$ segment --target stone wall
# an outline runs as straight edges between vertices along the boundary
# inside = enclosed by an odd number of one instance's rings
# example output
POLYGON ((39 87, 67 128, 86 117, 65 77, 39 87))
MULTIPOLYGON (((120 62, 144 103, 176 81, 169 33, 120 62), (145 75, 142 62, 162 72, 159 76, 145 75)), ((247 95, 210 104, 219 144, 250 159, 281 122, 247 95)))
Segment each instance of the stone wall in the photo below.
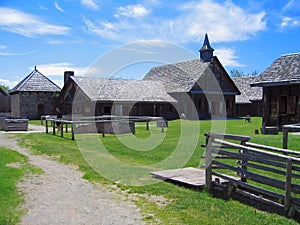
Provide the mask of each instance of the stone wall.
POLYGON ((12 95, 11 103, 12 107, 12 116, 18 116, 25 117, 29 119, 40 119, 41 114, 42 115, 51 115, 56 114, 56 110, 55 110, 58 105, 58 99, 53 92, 21 92, 12 95))

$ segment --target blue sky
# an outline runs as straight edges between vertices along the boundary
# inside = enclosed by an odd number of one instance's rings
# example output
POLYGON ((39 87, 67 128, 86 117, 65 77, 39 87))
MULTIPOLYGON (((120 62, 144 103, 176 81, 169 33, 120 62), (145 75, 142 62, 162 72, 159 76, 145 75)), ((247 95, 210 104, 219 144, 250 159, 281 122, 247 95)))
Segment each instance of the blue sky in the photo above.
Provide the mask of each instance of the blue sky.
MULTIPOLYGON (((211 44, 215 50, 215 54, 229 73, 233 68, 248 74, 254 71, 263 72, 279 55, 300 52, 300 0, 233 0, 229 1, 217 0, 188 1, 176 0, 115 1, 101 0, 50 0, 46 1, 38 0, 0 0, 0 84, 8 85, 11 89, 19 81, 31 72, 35 66, 41 72, 60 85, 62 84, 62 75, 65 70, 74 70, 76 75, 86 75, 88 70, 92 74, 97 75, 99 68, 91 71, 91 66, 104 55, 117 49, 136 43, 151 44, 151 51, 163 55, 164 60, 169 56, 171 62, 182 59, 180 57, 170 57, 175 54, 180 55, 180 52, 172 51, 169 47, 173 45, 185 49, 191 53, 181 57, 185 59, 198 57, 205 33, 208 33, 211 44)), ((148 62, 144 65, 131 66, 119 72, 116 77, 140 79, 157 62, 148 62)), ((145 48, 135 49, 138 57, 138 51, 144 51, 145 48)), ((118 60, 112 58, 111 63, 118 60)), ((124 58, 131 57, 125 54, 124 58)))

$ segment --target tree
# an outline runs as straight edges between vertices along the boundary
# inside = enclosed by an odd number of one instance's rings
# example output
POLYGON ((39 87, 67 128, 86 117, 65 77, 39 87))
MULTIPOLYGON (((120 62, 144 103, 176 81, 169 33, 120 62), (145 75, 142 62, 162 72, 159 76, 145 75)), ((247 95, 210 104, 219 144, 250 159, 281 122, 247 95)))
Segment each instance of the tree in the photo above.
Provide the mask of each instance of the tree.
POLYGON ((230 71, 230 75, 231 77, 235 77, 250 76, 254 76, 259 75, 259 72, 256 70, 251 73, 252 74, 248 73, 244 73, 240 71, 237 70, 237 69, 233 69, 230 71))
POLYGON ((9 91, 9 87, 4 85, 0 84, 0 88, 6 92, 8 92, 9 91))

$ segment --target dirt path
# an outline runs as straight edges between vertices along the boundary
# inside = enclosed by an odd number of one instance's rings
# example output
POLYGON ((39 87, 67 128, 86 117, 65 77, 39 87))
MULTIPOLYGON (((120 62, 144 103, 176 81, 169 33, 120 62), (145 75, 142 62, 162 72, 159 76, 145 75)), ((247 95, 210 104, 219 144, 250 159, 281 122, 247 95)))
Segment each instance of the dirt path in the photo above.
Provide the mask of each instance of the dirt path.
POLYGON ((23 225, 32 225, 37 224, 41 225, 52 224, 68 225, 83 224, 95 225, 104 224, 142 224, 140 213, 136 206, 132 202, 125 200, 121 194, 105 186, 92 184, 82 179, 82 173, 75 168, 70 166, 61 164, 44 156, 32 155, 29 150, 18 146, 16 141, 8 134, 4 133, 0 133, 0 146, 4 146, 17 151, 25 155, 29 158, 31 164, 41 169, 46 173, 29 178, 20 184, 20 188, 25 194, 25 202, 24 206, 27 211, 23 217, 21 223, 23 225))

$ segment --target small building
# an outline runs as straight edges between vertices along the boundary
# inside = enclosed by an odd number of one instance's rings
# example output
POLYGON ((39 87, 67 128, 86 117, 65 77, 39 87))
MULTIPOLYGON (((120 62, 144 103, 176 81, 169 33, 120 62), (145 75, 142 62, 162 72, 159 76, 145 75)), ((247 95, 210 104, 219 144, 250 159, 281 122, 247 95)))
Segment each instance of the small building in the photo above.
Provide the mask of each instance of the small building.
POLYGON ((20 82, 10 91, 11 99, 11 115, 19 117, 25 117, 29 119, 39 119, 41 115, 50 114, 56 114, 56 108, 59 102, 59 97, 61 88, 41 73, 35 67, 34 71, 33 71, 20 82))
POLYGON ((202 48, 200 50, 200 58, 192 60, 165 65, 152 68, 145 76, 143 80, 159 81, 163 84, 168 94, 178 101, 177 109, 189 119, 204 119, 212 117, 235 117, 235 96, 240 94, 240 92, 216 56, 212 55, 214 50, 210 45, 207 34, 206 34, 202 48))
POLYGON ((173 113, 172 103, 177 101, 167 94, 163 86, 160 82, 151 81, 135 80, 109 79, 105 78, 85 77, 70 76, 67 80, 62 90, 60 103, 64 114, 69 114, 83 116, 118 115, 116 116, 159 116, 168 117, 168 113, 173 113))
POLYGON ((236 116, 239 117, 244 117, 248 115, 253 116, 262 116, 263 114, 263 110, 262 91, 263 93, 262 87, 251 87, 251 83, 258 77, 256 76, 243 76, 239 77, 236 77, 232 79, 240 91, 242 95, 236 95, 236 116))
POLYGON ((10 99, 10 95, 0 87, 0 114, 9 114, 11 112, 10 99))
POLYGON ((294 54, 289 54, 281 56, 277 59, 259 76, 254 80, 251 86, 256 87, 262 87, 263 89, 264 112, 263 113, 263 126, 275 126, 281 129, 283 125, 288 124, 300 123, 300 57, 300 53, 296 53, 294 54))

